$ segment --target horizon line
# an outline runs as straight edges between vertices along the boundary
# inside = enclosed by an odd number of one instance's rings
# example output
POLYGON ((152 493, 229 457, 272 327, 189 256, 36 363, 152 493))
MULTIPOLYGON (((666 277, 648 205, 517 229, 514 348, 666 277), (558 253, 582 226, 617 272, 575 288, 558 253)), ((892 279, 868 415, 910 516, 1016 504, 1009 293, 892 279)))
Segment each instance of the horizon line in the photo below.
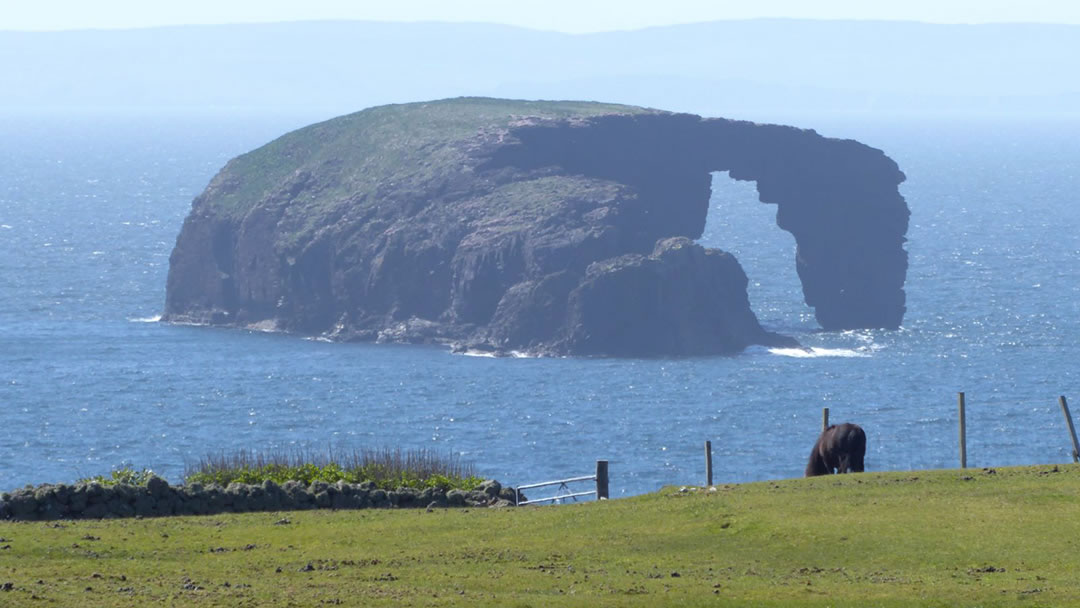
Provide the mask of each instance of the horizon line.
POLYGON ((683 22, 636 27, 579 31, 540 28, 511 23, 464 20, 456 21, 429 19, 407 20, 363 19, 313 19, 188 23, 155 24, 122 26, 101 26, 58 28, 38 28, 16 29, 0 28, 0 34, 49 34, 103 32, 124 32, 169 29, 265 26, 300 24, 354 24, 413 25, 486 26, 572 36, 583 36, 620 33, 630 33, 662 29, 669 29, 725 23, 774 22, 847 23, 977 27, 994 26, 1022 26, 1079 27, 1080 22, 1014 21, 959 22, 927 21, 908 19, 826 18, 800 17, 752 17, 754 18, 723 19, 683 22))

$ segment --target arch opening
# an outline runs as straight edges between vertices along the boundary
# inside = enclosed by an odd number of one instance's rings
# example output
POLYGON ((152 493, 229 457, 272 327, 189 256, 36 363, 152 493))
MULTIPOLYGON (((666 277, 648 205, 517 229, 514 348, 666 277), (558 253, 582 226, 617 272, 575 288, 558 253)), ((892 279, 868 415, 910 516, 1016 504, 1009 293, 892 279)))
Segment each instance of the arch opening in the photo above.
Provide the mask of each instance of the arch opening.
POLYGON ((813 309, 805 304, 801 283, 796 268, 796 243, 792 234, 776 226, 776 205, 760 203, 755 182, 734 180, 727 171, 713 171, 711 175, 711 193, 704 231, 698 241, 702 246, 724 250, 734 255, 739 261, 749 281, 747 290, 751 306, 763 326, 772 331, 787 333, 800 330, 813 331, 817 328, 813 309))

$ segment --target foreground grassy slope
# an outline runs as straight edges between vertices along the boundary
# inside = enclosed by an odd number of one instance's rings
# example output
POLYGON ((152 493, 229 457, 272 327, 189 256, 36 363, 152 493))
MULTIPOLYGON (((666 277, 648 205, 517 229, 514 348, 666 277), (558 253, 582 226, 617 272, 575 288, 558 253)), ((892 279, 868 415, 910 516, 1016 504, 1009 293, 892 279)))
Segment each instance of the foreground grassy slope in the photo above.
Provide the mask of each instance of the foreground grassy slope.
POLYGON ((0 591, 0 606, 76 605, 137 606, 160 602, 206 606, 321 605, 502 605, 513 606, 676 605, 945 606, 1080 606, 1080 466, 1041 466, 1010 469, 867 474, 748 484, 682 492, 673 489, 635 498, 560 507, 489 510, 310 512, 65 523, 1 523, 0 586, 11 583, 11 591, 0 591))

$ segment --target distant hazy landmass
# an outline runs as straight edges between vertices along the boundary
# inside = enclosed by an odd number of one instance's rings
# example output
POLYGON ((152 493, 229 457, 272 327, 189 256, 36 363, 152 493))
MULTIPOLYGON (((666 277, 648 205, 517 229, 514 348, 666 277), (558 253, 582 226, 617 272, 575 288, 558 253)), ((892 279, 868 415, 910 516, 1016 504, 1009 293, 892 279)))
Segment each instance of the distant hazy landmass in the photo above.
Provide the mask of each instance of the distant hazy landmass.
POLYGON ((622 103, 752 119, 854 113, 880 117, 900 114, 1050 116, 1080 113, 1080 86, 1075 63, 1080 54, 1080 25, 1007 24, 966 26, 894 22, 785 20, 719 21, 624 32, 573 35, 483 24, 341 22, 313 22, 57 32, 0 32, 0 110, 144 109, 286 111, 332 115, 380 104, 469 95, 553 99, 603 99, 622 103))

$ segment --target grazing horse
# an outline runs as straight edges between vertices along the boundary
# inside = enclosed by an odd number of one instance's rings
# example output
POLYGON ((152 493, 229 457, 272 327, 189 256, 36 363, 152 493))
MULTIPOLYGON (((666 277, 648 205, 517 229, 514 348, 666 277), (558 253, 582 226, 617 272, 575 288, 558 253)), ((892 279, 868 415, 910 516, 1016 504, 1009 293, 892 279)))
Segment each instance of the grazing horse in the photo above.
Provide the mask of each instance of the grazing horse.
POLYGON ((836 473, 863 472, 866 443, 865 433, 860 426, 850 423, 845 423, 838 425, 832 425, 823 431, 813 447, 805 471, 806 477, 836 473))

